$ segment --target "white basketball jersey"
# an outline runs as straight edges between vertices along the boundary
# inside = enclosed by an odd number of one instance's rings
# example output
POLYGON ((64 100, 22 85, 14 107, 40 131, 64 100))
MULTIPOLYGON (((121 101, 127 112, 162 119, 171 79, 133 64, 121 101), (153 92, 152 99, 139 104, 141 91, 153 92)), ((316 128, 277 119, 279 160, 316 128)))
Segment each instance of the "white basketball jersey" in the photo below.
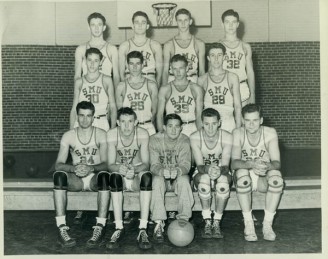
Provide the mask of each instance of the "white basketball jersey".
POLYGON ((77 133, 77 128, 74 129, 75 133, 75 145, 74 147, 70 147, 70 152, 72 157, 73 165, 81 164, 94 165, 100 164, 101 160, 100 158, 99 147, 96 143, 96 128, 92 126, 92 133, 90 138, 88 142, 84 144, 81 142, 77 133))
POLYGON ((185 122, 192 121, 196 119, 195 113, 196 109, 196 104, 189 85, 191 81, 188 81, 188 85, 186 86, 185 90, 181 91, 177 90, 175 84, 174 86, 173 82, 170 83, 171 89, 171 94, 166 104, 165 111, 166 109, 166 114, 170 114, 173 113, 178 114, 181 118, 183 122, 185 122))
POLYGON ((140 150, 137 139, 137 131, 138 127, 135 128, 133 140, 131 144, 129 145, 124 145, 122 141, 122 136, 121 136, 119 127, 116 127, 117 135, 117 145, 116 150, 117 148, 116 157, 116 163, 119 164, 126 164, 137 165, 141 163, 143 163, 142 162, 140 154, 140 150))
POLYGON ((209 148, 205 141, 203 129, 199 131, 200 135, 201 143, 200 141, 201 147, 201 152, 203 156, 203 161, 204 165, 217 164, 215 165, 219 166, 221 165, 222 153, 223 149, 222 144, 222 131, 223 130, 219 129, 219 137, 218 137, 216 145, 212 148, 209 148))
POLYGON ((82 78, 83 82, 79 97, 79 102, 84 101, 88 101, 93 103, 95 107, 95 116, 103 115, 107 113, 109 100, 108 95, 104 88, 103 83, 103 74, 100 74, 98 78, 98 79, 93 82, 89 82, 84 75, 82 78))
POLYGON ((130 107, 134 110, 137 115, 139 122, 143 122, 151 120, 152 116, 151 108, 152 102, 150 94, 148 90, 148 79, 145 78, 144 82, 141 88, 136 90, 129 83, 127 79, 125 81, 125 87, 126 91, 123 102, 123 107, 130 107))

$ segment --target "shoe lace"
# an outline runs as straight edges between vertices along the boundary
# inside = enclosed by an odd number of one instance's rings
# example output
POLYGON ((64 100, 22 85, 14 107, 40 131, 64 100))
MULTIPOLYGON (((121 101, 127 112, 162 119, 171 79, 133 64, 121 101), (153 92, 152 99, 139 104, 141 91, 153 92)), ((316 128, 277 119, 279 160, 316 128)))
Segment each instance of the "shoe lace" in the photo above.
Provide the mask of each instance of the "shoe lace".
POLYGON ((121 229, 117 229, 119 230, 116 230, 113 234, 111 238, 111 242, 116 242, 119 238, 121 234, 122 230, 121 229))
POLYGON ((77 211, 77 213, 75 217, 75 219, 79 219, 83 217, 82 216, 83 212, 81 211, 77 211))
POLYGON ((141 237, 142 242, 150 242, 148 240, 148 236, 145 230, 141 230, 140 229, 139 234, 137 238, 138 242, 140 238, 141 237))
POLYGON ((67 230, 69 230, 69 227, 67 226, 63 226, 65 227, 62 227, 59 229, 61 237, 66 241, 70 240, 71 239, 68 233, 67 234, 67 230))
POLYGON ((100 226, 93 226, 92 228, 94 229, 92 238, 90 239, 94 241, 98 240, 101 235, 102 231, 103 228, 100 226))
POLYGON ((269 233, 267 232, 271 233, 269 234, 274 233, 272 228, 271 224, 265 223, 263 225, 263 231, 269 233))
POLYGON ((173 212, 169 212, 169 218, 175 218, 175 214, 177 213, 173 212))
POLYGON ((245 220, 245 224, 246 232, 248 235, 255 234, 255 229, 253 221, 248 221, 250 220, 246 221, 245 220))
POLYGON ((214 220, 213 222, 213 226, 212 226, 214 230, 219 231, 220 231, 220 221, 218 220, 214 220))
POLYGON ((205 232, 210 231, 211 231, 211 226, 212 228, 211 224, 211 220, 210 219, 206 219, 208 220, 205 220, 205 232))
POLYGON ((157 237, 158 236, 162 236, 162 233, 164 229, 164 227, 161 223, 157 223, 155 227, 154 231, 157 237))

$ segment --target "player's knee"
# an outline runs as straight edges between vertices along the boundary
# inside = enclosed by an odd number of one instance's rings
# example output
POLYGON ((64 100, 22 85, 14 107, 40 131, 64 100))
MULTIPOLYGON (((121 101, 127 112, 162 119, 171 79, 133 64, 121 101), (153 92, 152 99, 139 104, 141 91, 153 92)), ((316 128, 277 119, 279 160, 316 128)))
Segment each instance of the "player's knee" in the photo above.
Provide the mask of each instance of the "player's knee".
POLYGON ((249 175, 242 175, 244 176, 237 177, 236 182, 236 189, 237 193, 250 193, 252 189, 252 185, 251 178, 249 175))
POLYGON ((211 199, 211 194, 210 177, 209 179, 208 175, 202 175, 200 178, 200 180, 197 187, 198 191, 198 196, 199 194, 200 199, 204 200, 208 200, 211 199))
POLYGON ((140 190, 143 191, 151 191, 152 189, 152 174, 149 172, 147 172, 143 174, 140 181, 140 190))
POLYGON ((119 192, 123 191, 123 179, 121 175, 114 173, 112 173, 109 178, 109 184, 111 192, 119 192))
POLYGON ((216 186, 215 184, 216 194, 217 196, 223 199, 225 199, 229 198, 230 188, 229 184, 226 182, 217 182, 216 186))
POLYGON ((54 185, 54 189, 61 190, 67 190, 68 186, 68 181, 66 172, 60 171, 55 171, 53 175, 54 185))
POLYGON ((97 184, 98 190, 106 191, 110 189, 109 184, 109 173, 104 171, 103 172, 99 172, 99 173, 97 177, 97 184))
POLYGON ((268 177, 268 192, 278 193, 282 193, 283 189, 284 183, 283 179, 280 173, 280 172, 277 174, 275 174, 268 177))

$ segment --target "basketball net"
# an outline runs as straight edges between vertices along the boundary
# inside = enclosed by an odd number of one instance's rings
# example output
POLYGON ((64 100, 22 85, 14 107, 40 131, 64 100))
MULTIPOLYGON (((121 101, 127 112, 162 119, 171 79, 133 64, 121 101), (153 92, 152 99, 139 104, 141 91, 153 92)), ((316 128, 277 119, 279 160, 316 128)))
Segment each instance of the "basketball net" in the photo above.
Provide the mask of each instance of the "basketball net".
POLYGON ((177 5, 173 3, 157 3, 152 5, 155 15, 157 15, 157 26, 162 27, 167 26, 171 26, 173 22, 173 19, 176 7, 177 7, 177 5))

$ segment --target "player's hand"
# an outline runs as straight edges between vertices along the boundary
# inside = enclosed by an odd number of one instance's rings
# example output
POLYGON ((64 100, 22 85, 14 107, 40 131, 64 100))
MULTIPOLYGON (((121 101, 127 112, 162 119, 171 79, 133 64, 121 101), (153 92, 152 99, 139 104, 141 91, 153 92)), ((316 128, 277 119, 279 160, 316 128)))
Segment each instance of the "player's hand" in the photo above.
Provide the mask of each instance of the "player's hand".
POLYGON ((92 171, 93 173, 93 167, 85 164, 78 164, 77 166, 76 164, 74 171, 77 176, 83 178, 81 177, 85 177, 88 176, 92 171))
POLYGON ((221 172, 220 171, 220 167, 216 165, 212 165, 214 164, 210 165, 208 172, 209 175, 211 180, 215 180, 216 179, 220 176, 221 172))
POLYGON ((133 179, 135 175, 134 167, 131 165, 129 165, 128 168, 128 170, 126 174, 126 178, 129 179, 133 179))
POLYGON ((165 179, 170 179, 171 177, 170 170, 165 168, 163 170, 163 175, 165 179))
POLYGON ((261 171, 266 170, 268 170, 268 163, 260 159, 256 159, 258 160, 254 160, 253 163, 253 169, 256 169, 261 171))
POLYGON ((267 170, 261 170, 253 168, 252 170, 254 173, 255 174, 259 176, 265 176, 267 174, 267 170))
POLYGON ((119 174, 123 175, 121 176, 126 176, 127 173, 129 169, 127 165, 123 164, 121 166, 120 164, 119 170, 119 174))
POLYGON ((170 179, 171 179, 173 180, 177 178, 178 173, 179 169, 177 168, 171 168, 170 171, 170 179))

